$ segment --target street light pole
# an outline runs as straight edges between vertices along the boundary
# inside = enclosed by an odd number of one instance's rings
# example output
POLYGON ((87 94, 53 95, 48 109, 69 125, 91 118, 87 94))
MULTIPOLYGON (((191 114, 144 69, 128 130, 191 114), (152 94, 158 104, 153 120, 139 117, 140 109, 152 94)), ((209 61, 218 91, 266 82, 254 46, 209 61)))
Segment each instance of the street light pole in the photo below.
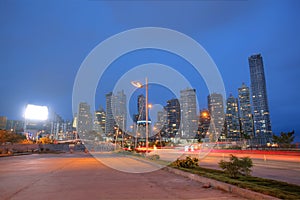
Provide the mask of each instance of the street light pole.
POLYGON ((123 116, 123 121, 122 134, 122 141, 121 146, 123 151, 124 145, 124 137, 125 123, 125 116, 123 116))
POLYGON ((137 139, 138 135, 137 128, 133 131, 135 131, 135 150, 137 147, 137 139))
POLYGON ((148 138, 149 134, 148 123, 148 79, 146 76, 145 82, 146 102, 146 154, 148 151, 148 138))
MULTIPOLYGON (((144 85, 139 82, 135 81, 131 81, 131 84, 136 87, 139 88, 145 87, 146 98, 145 102, 146 112, 145 111, 146 117, 146 127, 145 125, 146 129, 146 154, 148 151, 148 144, 149 130, 148 121, 149 123, 148 114, 148 79, 146 76, 145 80, 145 84, 144 85)), ((137 136, 136 139, 137 141, 137 136)))

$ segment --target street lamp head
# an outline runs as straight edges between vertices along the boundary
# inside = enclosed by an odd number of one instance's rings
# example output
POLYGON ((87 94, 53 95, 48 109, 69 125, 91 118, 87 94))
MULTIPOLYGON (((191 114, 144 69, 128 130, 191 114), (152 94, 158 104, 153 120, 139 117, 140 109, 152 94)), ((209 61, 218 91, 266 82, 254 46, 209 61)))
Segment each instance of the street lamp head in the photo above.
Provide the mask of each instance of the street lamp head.
POLYGON ((137 81, 131 81, 131 84, 136 87, 138 88, 142 88, 143 86, 144 85, 137 81))

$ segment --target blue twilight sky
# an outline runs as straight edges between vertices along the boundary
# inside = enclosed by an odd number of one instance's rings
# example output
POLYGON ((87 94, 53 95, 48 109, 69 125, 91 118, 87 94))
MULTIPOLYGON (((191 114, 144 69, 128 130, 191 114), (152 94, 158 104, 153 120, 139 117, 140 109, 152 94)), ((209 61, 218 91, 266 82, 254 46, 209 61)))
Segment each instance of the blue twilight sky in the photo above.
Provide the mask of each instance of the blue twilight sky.
MULTIPOLYGON (((0 90, 1 94, 0 103, 0 116, 6 116, 10 119, 22 119, 24 108, 27 103, 47 105, 65 119, 72 119, 72 90, 76 74, 81 64, 90 51, 102 41, 115 34, 129 29, 141 27, 162 27, 177 30, 193 38, 203 46, 217 65, 224 80, 227 95, 232 94, 237 97, 237 89, 244 82, 250 87, 250 77, 247 57, 255 53, 261 53, 264 60, 270 111, 273 131, 277 134, 281 131, 288 131, 295 129, 299 142, 300 136, 299 112, 300 58, 300 5, 300 1, 164 1, 144 1, 50 0, 41 1, 35 0, 0 0, 0 63, 1 69, 0 90)), ((177 56, 167 52, 147 49, 149 50, 132 52, 121 57, 112 64, 100 81, 95 99, 97 108, 100 104, 105 107, 105 94, 111 91, 116 81, 133 66, 151 62, 162 63, 175 68, 181 66, 181 73, 191 81, 197 92, 200 109, 207 107, 207 88, 200 77, 195 76, 188 63, 177 56)), ((162 104, 173 95, 154 85, 150 93, 150 101, 162 104)), ((130 101, 136 101, 133 96, 130 101)))

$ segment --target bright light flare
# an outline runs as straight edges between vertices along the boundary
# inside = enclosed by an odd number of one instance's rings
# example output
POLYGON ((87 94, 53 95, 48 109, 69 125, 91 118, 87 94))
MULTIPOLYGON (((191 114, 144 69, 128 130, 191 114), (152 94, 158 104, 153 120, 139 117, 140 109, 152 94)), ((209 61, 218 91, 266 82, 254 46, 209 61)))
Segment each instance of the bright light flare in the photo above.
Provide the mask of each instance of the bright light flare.
POLYGON ((48 107, 46 106, 40 106, 36 105, 28 104, 25 111, 25 116, 24 114, 25 119, 38 120, 47 120, 48 118, 48 107))
POLYGON ((143 86, 140 82, 136 81, 131 81, 131 84, 134 86, 138 88, 142 88, 143 86))
POLYGON ((202 117, 207 118, 209 116, 208 112, 205 111, 201 113, 202 117))

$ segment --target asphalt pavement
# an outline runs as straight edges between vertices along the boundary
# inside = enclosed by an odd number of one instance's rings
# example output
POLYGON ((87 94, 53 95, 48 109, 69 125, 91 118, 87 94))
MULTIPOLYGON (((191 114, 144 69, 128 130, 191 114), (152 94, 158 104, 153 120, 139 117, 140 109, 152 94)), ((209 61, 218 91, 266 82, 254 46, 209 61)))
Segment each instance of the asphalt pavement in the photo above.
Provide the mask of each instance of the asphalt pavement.
MULTIPOLYGON (((4 157, 0 158, 0 199, 28 199, 32 200, 39 199, 62 199, 66 200, 87 199, 183 199, 243 199, 237 195, 213 188, 204 188, 202 183, 174 174, 158 168, 157 170, 145 173, 129 173, 116 170, 105 165, 93 157, 89 154, 81 153, 67 154, 38 154, 19 156, 4 157)), ((126 165, 126 168, 130 167, 134 168, 140 166, 147 168, 147 163, 121 156, 114 155, 106 161, 114 162, 114 165, 126 165)))

